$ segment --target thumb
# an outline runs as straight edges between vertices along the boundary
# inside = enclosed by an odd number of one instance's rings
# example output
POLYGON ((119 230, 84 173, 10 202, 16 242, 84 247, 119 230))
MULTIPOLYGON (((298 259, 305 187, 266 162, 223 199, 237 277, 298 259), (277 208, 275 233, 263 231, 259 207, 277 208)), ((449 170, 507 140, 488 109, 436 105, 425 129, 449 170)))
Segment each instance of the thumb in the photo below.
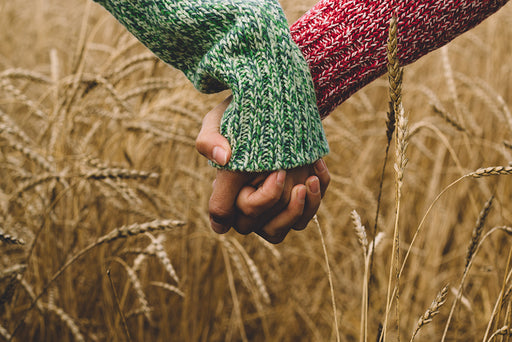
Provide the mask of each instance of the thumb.
POLYGON ((228 231, 235 221, 236 217, 236 210, 235 205, 236 199, 241 188, 249 181, 252 176, 248 174, 223 170, 217 170, 217 174, 209 204, 210 223, 214 231, 218 233, 224 233, 228 231))
POLYGON ((230 96, 223 101, 208 113, 205 116, 202 123, 202 127, 196 139, 196 148, 198 152, 210 160, 222 166, 227 164, 231 156, 231 148, 227 139, 220 134, 220 124, 222 116, 232 100, 232 96, 230 96))

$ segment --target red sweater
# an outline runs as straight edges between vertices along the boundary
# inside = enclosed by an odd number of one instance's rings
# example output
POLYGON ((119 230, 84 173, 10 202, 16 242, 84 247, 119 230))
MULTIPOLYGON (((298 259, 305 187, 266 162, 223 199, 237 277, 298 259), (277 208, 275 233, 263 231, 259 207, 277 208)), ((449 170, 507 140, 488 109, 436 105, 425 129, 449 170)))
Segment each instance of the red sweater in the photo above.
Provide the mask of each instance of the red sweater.
POLYGON ((396 12, 398 19, 399 56, 402 66, 411 63, 427 53, 444 45, 459 35, 475 26, 509 1, 507 0, 329 0, 322 0, 291 26, 292 37, 300 48, 310 67, 317 95, 317 102, 322 118, 326 117, 333 109, 362 87, 387 72, 386 46, 387 33, 392 11, 396 12))

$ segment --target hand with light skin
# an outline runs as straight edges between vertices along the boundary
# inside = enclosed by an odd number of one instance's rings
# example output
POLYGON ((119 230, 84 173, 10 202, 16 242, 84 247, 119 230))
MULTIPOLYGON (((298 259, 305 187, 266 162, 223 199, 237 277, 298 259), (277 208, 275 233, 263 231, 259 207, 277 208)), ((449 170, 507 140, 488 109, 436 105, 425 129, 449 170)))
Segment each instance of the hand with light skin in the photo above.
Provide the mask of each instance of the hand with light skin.
MULTIPOLYGON (((209 203, 210 222, 213 230, 218 233, 226 233, 232 227, 241 234, 248 234, 254 232, 273 244, 282 242, 291 229, 298 230, 303 230, 316 213, 330 181, 330 176, 324 161, 321 159, 313 164, 303 166, 288 170, 282 170, 271 172, 237 172, 219 169, 213 185, 213 190, 209 203)), ((220 165, 226 165, 231 155, 231 149, 228 140, 220 134, 220 122, 223 114, 231 101, 231 95, 213 109, 204 117, 202 127, 196 140, 196 148, 204 156, 220 165)))

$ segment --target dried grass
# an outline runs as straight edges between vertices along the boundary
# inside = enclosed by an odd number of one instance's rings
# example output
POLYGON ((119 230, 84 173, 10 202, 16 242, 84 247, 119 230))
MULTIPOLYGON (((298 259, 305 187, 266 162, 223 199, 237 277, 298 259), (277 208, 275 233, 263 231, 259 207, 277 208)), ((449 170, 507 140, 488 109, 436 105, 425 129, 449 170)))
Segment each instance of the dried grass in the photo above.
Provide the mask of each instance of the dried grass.
POLYGON ((448 285, 445 285, 440 291, 429 307, 425 312, 419 319, 416 327, 412 335, 411 340, 412 342, 421 328, 426 325, 432 322, 434 317, 439 314, 439 311, 442 305, 446 302, 446 298, 448 293, 448 285))
MULTIPOLYGON (((39 0, 30 7, 7 1, 0 6, 0 25, 4 34, 0 60, 0 226, 4 229, 0 235, 0 340, 79 340, 77 333, 87 340, 188 341, 254 340, 375 341, 386 335, 386 341, 409 339, 440 341, 448 314, 442 291, 432 303, 432 291, 455 279, 454 301, 459 309, 454 311, 445 339, 506 341, 512 321, 512 279, 511 242, 510 173, 512 123, 510 82, 511 18, 509 5, 481 26, 408 67, 404 76, 392 67, 388 79, 381 78, 359 91, 323 122, 332 149, 326 160, 333 179, 318 213, 322 237, 316 228, 290 234, 282 244, 272 245, 254 236, 241 237, 232 232, 220 237, 210 232, 207 212, 208 200, 215 171, 195 152, 194 141, 204 115, 227 95, 200 95, 183 75, 157 59, 100 7, 89 0, 39 0), (483 202, 494 193, 495 201, 471 247, 467 242, 483 202), (391 81, 393 103, 405 102, 408 116, 384 100, 391 81), (386 167, 389 148, 397 169, 386 167), (113 278, 104 276, 110 264, 113 278), (24 238, 26 245, 9 243, 24 238), (117 300, 111 289, 120 290, 117 300), (391 291, 384 295, 391 279, 391 291)), ((281 1, 290 23, 316 0, 281 1)))

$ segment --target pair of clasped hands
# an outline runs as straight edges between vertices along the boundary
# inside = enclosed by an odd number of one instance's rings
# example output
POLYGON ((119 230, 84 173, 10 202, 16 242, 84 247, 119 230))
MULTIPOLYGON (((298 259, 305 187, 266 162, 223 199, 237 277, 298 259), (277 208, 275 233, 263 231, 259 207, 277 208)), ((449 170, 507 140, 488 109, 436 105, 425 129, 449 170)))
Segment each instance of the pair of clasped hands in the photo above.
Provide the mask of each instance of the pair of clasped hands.
MULTIPOLYGON (((291 229, 298 230, 303 230, 316 213, 330 181, 330 175, 324 161, 320 159, 313 164, 298 167, 293 169, 259 173, 251 172, 236 172, 218 169, 213 185, 213 190, 209 203, 209 212, 211 228, 217 233, 222 234, 228 232, 232 227, 239 233, 245 235, 253 232, 270 242, 276 244, 284 240, 291 229)), ((231 155, 231 149, 228 140, 220 134, 220 123, 222 116, 232 99, 231 95, 212 110, 204 117, 202 127, 196 140, 196 149, 204 156, 222 166, 227 164, 231 155)))

